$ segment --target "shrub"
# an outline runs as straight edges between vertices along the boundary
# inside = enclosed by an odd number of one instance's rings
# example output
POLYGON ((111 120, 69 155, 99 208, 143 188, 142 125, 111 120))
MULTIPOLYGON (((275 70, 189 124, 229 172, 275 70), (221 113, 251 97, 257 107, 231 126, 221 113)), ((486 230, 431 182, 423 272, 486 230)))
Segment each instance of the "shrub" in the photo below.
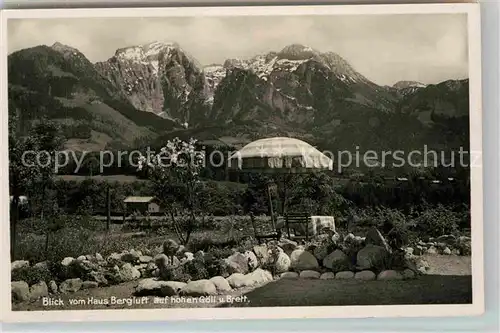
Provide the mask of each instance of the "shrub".
POLYGON ((218 276, 226 277, 230 276, 228 264, 227 263, 223 258, 211 257, 212 258, 207 258, 205 261, 205 266, 209 276, 211 277, 218 276))
POLYGON ((447 234, 456 234, 461 221, 460 214, 440 204, 434 208, 430 208, 424 211, 415 218, 415 221, 417 229, 421 234, 436 237, 447 234))
POLYGON ((196 234, 192 236, 188 245, 188 248, 194 253, 201 250, 201 251, 208 252, 208 250, 215 247, 218 248, 236 247, 239 241, 238 239, 222 237, 216 237, 216 235, 205 233, 201 234, 196 234))
POLYGON ((191 276, 193 280, 208 279, 210 278, 209 274, 205 266, 205 262, 204 259, 200 258, 195 258, 192 260, 188 261, 183 264, 186 275, 187 274, 191 276))
POLYGON ((77 257, 86 253, 95 253, 99 247, 99 242, 97 241, 93 232, 82 227, 78 228, 64 228, 54 233, 49 240, 49 246, 47 254, 47 259, 53 261, 60 261, 66 257, 77 257))
POLYGON ((211 247, 207 250, 206 256, 207 258, 212 259, 224 259, 232 255, 234 252, 233 248, 225 247, 227 248, 211 247))
POLYGON ((49 268, 41 267, 24 267, 13 270, 11 273, 11 281, 25 281, 28 285, 32 285, 37 283, 41 281, 45 281, 47 283, 54 279, 51 271, 49 268))

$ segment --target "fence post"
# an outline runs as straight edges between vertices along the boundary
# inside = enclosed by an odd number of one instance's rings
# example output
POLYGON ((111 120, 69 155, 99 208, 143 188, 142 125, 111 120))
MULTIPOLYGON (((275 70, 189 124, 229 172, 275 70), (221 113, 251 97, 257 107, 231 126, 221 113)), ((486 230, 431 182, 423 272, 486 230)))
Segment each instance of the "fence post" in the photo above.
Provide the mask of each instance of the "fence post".
POLYGON ((110 228, 111 216, 111 207, 110 192, 110 188, 109 183, 107 187, 106 199, 107 215, 106 226, 106 230, 110 231, 109 230, 110 228))

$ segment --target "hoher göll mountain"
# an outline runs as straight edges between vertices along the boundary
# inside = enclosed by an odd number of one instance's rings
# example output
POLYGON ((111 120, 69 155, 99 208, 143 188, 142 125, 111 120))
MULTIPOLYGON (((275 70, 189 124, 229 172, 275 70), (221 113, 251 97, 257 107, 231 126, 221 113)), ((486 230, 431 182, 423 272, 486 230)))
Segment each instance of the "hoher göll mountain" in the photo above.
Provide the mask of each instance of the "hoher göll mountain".
POLYGON ((16 111, 26 128, 34 120, 42 116, 57 120, 63 126, 70 148, 85 150, 125 147, 131 148, 148 142, 152 144, 173 136, 195 136, 201 139, 216 139, 222 136, 251 139, 268 135, 287 135, 304 138, 324 149, 385 149, 420 148, 425 144, 430 146, 451 148, 468 145, 468 79, 447 81, 430 85, 403 79, 392 86, 379 86, 352 67, 347 60, 332 52, 322 52, 303 45, 295 44, 247 59, 228 59, 223 63, 203 66, 176 42, 154 42, 148 44, 119 48, 108 61, 92 63, 77 49, 57 43, 49 47, 43 45, 11 53, 8 58, 9 98, 10 113, 16 111))

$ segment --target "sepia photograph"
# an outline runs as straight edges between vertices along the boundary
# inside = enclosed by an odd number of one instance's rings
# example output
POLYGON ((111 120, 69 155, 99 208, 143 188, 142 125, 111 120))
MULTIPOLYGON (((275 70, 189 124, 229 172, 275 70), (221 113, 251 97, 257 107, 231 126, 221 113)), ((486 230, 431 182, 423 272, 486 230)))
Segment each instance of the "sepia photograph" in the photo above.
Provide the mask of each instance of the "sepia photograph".
POLYGON ((473 315, 484 310, 483 282, 480 33, 478 4, 439 5, 230 7, 132 9, 4 11, 2 19, 2 106, 5 164, 2 170, 3 216, 10 221, 1 226, 7 281, 1 286, 12 318, 18 321, 47 320, 124 320, 230 318, 264 318, 473 315))

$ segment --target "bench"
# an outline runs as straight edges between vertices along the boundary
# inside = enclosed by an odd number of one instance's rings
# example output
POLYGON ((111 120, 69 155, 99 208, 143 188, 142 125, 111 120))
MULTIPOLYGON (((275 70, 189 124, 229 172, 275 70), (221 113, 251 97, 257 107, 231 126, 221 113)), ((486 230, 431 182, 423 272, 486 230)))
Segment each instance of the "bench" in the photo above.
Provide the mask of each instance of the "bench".
POLYGON ((311 220, 310 214, 305 212, 298 213, 292 213, 284 215, 285 227, 287 230, 287 234, 289 239, 291 239, 290 229, 294 229, 294 238, 304 238, 306 241, 309 240, 309 224, 311 220), (297 228, 301 231, 305 231, 305 235, 297 236, 297 228), (300 229, 296 226, 299 225, 300 229))
POLYGON ((274 239, 279 240, 281 237, 281 232, 277 230, 273 231, 266 232, 262 233, 257 226, 255 219, 255 217, 251 212, 250 217, 251 221, 253 229, 254 229, 254 236, 257 240, 259 243, 270 239, 274 239))

